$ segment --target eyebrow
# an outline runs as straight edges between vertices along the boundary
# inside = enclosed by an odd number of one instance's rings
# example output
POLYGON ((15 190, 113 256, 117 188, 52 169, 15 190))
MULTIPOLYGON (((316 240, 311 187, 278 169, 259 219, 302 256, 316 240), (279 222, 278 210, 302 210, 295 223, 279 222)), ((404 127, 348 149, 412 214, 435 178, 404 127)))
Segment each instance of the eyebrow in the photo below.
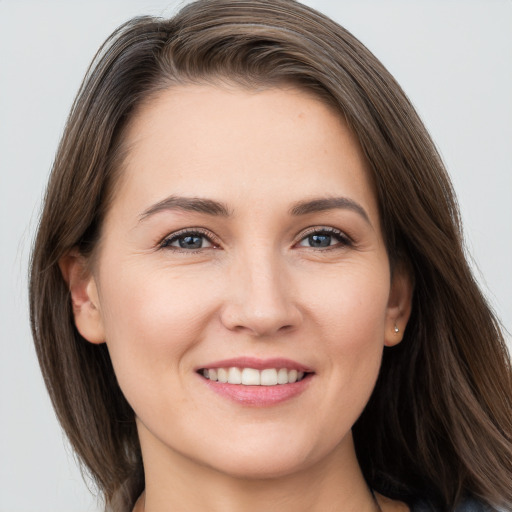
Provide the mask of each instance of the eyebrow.
POLYGON ((176 210, 195 212, 216 216, 220 216, 225 217, 230 216, 230 212, 225 204, 209 199, 192 197, 170 196, 151 206, 142 213, 139 217, 139 221, 142 221, 155 214, 163 211, 176 210))
POLYGON ((290 210, 291 215, 295 216, 306 215, 312 213, 320 212, 335 209, 347 209, 353 211, 361 216, 368 224, 372 225, 368 215, 364 208, 358 203, 350 198, 342 197, 333 197, 329 198, 321 198, 304 201, 300 201, 294 204, 290 210))
MULTIPOLYGON (((226 205, 220 202, 211 199, 192 197, 173 196, 166 198, 151 206, 142 213, 139 217, 139 221, 142 221, 153 215, 162 211, 177 210, 196 212, 214 216, 229 217, 231 213, 226 205)), ((292 216, 298 216, 335 209, 347 209, 355 212, 361 216, 367 223, 371 225, 368 214, 363 207, 354 200, 344 197, 333 197, 331 198, 321 198, 296 202, 290 209, 289 212, 292 216)))

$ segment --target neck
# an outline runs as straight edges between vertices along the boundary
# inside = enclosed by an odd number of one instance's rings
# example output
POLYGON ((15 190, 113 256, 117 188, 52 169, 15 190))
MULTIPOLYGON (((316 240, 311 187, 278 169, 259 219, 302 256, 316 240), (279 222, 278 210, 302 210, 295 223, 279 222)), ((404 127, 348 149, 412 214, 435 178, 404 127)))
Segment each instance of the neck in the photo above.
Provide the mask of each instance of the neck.
POLYGON ((358 465, 351 437, 323 459, 283 475, 274 475, 263 478, 234 476, 197 463, 174 452, 170 453, 148 443, 142 443, 146 480, 146 490, 134 511, 139 512, 162 512, 170 510, 207 510, 211 512, 229 512, 234 511, 257 512, 279 508, 280 512, 323 512, 327 510, 343 512, 379 512, 380 508, 365 481, 358 465))

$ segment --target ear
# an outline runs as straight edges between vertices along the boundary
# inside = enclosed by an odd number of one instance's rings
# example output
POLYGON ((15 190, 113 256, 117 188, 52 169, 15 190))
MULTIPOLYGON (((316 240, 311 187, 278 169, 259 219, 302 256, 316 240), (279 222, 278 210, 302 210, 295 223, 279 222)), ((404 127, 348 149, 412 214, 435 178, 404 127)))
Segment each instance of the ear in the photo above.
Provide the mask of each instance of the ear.
POLYGON ((385 346, 394 346, 402 341, 405 329, 411 313, 413 292, 414 287, 413 282, 412 273, 406 264, 402 263, 398 263, 395 267, 392 274, 390 292, 387 309, 386 323, 384 337, 384 342, 385 346))
POLYGON ((98 344, 105 342, 103 323, 99 306, 99 298, 95 280, 87 265, 85 258, 75 248, 59 260, 59 266, 64 279, 67 284, 70 291, 75 324, 80 334, 91 343, 98 344))

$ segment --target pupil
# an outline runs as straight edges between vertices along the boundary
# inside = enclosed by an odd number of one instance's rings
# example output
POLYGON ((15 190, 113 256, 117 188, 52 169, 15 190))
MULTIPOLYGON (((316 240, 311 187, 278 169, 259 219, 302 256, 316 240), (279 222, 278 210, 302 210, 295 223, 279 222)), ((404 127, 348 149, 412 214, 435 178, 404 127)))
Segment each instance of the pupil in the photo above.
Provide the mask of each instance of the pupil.
POLYGON ((326 247, 330 246, 331 242, 331 237, 330 235, 322 234, 316 234, 311 236, 310 235, 309 240, 310 246, 315 247, 326 247))
POLYGON ((202 247, 202 238, 201 236, 193 235, 192 236, 188 235, 190 236, 185 236, 180 238, 179 240, 179 244, 181 248, 190 249, 198 249, 202 247))

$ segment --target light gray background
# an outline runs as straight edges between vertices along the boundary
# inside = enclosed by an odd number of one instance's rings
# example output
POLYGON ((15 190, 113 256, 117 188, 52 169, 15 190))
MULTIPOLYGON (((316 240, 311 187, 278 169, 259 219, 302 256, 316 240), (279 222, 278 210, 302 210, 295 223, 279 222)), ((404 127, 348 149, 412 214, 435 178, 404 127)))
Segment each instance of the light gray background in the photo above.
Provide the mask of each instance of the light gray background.
MULTIPOLYGON (((136 14, 170 15, 177 2, 141 0, 112 1, 0 0, 0 318, 2 353, 0 360, 0 512, 83 512, 100 510, 96 500, 87 490, 56 421, 40 376, 28 327, 26 282, 27 262, 43 190, 69 107, 89 62, 101 42, 119 23, 136 14)), ((474 259, 476 272, 484 290, 508 330, 512 330, 512 0, 375 0, 371 1, 319 0, 305 2, 327 13, 359 37, 388 67, 409 95, 432 134, 452 176, 460 200, 469 252, 474 259)))

